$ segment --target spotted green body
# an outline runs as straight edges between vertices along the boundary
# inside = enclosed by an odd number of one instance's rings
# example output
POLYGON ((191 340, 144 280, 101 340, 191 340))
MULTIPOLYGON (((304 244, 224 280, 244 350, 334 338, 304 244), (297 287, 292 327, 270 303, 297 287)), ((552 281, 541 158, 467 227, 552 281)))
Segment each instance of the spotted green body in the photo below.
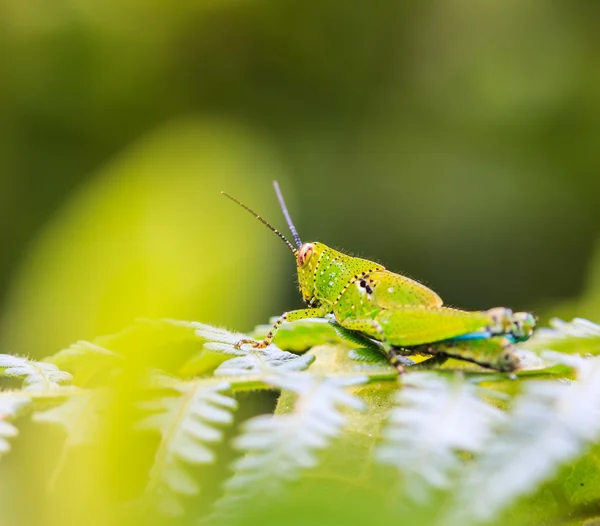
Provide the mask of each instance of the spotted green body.
POLYGON ((270 344, 276 331, 283 322, 332 315, 342 328, 359 333, 379 342, 391 361, 399 371, 403 371, 401 356, 413 353, 440 354, 460 358, 502 371, 512 371, 518 367, 518 360, 514 352, 513 342, 527 339, 533 331, 536 317, 528 313, 513 313, 510 309, 499 307, 484 311, 465 311, 443 306, 443 301, 436 293, 418 282, 390 271, 380 264, 347 255, 318 242, 302 243, 294 228, 277 185, 275 185, 279 200, 297 245, 293 246, 284 236, 242 203, 228 196, 249 211, 281 237, 292 250, 296 258, 300 292, 308 308, 287 312, 280 317, 262 342, 243 340, 237 345, 251 344, 255 347, 264 347, 270 344))

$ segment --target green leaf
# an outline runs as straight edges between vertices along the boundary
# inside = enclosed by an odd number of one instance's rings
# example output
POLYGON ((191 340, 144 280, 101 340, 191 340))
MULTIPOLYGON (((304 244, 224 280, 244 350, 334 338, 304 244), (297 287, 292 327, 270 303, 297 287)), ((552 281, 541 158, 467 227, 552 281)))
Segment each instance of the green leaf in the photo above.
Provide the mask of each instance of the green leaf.
POLYGON ((125 357, 131 367, 149 366, 175 372, 190 357, 202 350, 203 340, 197 334, 197 328, 204 326, 196 322, 168 319, 140 319, 133 325, 115 334, 99 337, 94 340, 95 344, 125 357))
MULTIPOLYGON (((334 439, 331 446, 320 452, 318 466, 304 472, 301 480, 294 486, 293 491, 314 496, 316 494, 329 491, 333 488, 344 494, 350 490, 358 496, 354 509, 358 509, 367 504, 370 495, 379 494, 383 500, 390 499, 390 492, 396 485, 397 478, 394 473, 374 461, 374 452, 381 439, 382 428, 392 406, 394 397, 398 389, 398 382, 385 382, 374 382, 349 388, 349 392, 361 400, 366 409, 362 411, 342 409, 346 422, 342 433, 334 439)), ((291 391, 284 391, 279 398, 275 413, 277 415, 294 414, 297 396, 291 391)))
MULTIPOLYGON (((395 368, 389 364, 388 360, 380 361, 356 360, 356 349, 350 348, 345 342, 335 345, 328 344, 319 346, 312 348, 307 355, 314 355, 316 359, 310 370, 315 374, 320 374, 331 377, 354 377, 357 375, 363 375, 371 381, 389 380, 395 383, 398 378, 398 374, 395 368)), ((375 354, 380 352, 374 349, 375 354)))
POLYGON ((574 507, 578 506, 582 507, 595 502, 600 502, 600 443, 596 443, 585 455, 579 458, 570 465, 565 466, 565 473, 562 481, 564 493, 570 505, 574 507))
POLYGON ((357 397, 347 393, 345 389, 365 382, 367 378, 321 379, 306 374, 292 372, 286 373, 280 371, 267 377, 267 382, 274 386, 298 395, 293 413, 285 415, 264 415, 251 419, 244 424, 242 433, 234 442, 235 447, 245 454, 233 464, 234 474, 225 484, 225 496, 215 504, 216 516, 233 514, 242 502, 246 502, 253 497, 270 498, 279 493, 287 483, 298 478, 303 471, 318 464, 318 453, 328 447, 333 439, 341 434, 346 419, 341 409, 363 410, 364 406, 357 397))
MULTIPOLYGON (((311 319, 313 320, 303 320, 292 322, 284 322, 279 328, 273 340, 274 344, 283 350, 297 353, 305 351, 315 346, 328 343, 340 342, 340 338, 327 319, 319 320, 311 319)), ((278 317, 274 317, 270 319, 270 323, 257 326, 251 334, 252 338, 258 340, 262 340, 272 328, 278 317)))
POLYGON ((96 338, 93 342, 80 341, 62 350, 45 360, 73 373, 76 385, 83 386, 105 384, 111 376, 122 371, 124 367, 138 369, 143 366, 164 369, 174 372, 186 375, 210 372, 226 359, 221 356, 203 349, 204 339, 197 332, 208 326, 196 322, 167 319, 148 320, 150 319, 137 320, 135 324, 117 333, 96 338))

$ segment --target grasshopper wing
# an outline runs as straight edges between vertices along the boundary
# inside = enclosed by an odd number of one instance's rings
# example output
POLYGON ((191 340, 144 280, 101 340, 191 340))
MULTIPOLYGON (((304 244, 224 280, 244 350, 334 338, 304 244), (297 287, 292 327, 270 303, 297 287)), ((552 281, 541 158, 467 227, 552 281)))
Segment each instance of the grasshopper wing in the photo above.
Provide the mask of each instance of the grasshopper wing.
POLYGON ((372 300, 374 304, 383 309, 393 309, 403 306, 413 305, 415 306, 440 307, 444 304, 442 300, 435 292, 421 284, 407 277, 384 270, 371 273, 366 279, 372 290, 372 300))

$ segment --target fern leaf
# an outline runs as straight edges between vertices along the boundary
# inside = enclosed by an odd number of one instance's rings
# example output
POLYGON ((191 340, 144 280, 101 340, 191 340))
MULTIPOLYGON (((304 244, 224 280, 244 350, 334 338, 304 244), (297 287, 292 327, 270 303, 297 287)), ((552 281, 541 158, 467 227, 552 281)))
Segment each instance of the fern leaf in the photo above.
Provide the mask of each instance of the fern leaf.
POLYGON ((62 370, 72 373, 76 384, 82 386, 86 386, 97 374, 104 374, 122 365, 124 359, 122 355, 90 342, 84 341, 79 341, 44 360, 55 365, 62 370))
POLYGON ((328 447, 332 439, 340 435, 346 419, 341 410, 347 408, 362 410, 364 405, 358 398, 347 393, 343 388, 364 383, 365 378, 323 379, 304 374, 280 371, 266 377, 266 381, 275 387, 294 392, 299 396, 293 413, 285 415, 264 415, 251 419, 244 424, 243 432, 235 441, 234 446, 246 454, 234 463, 234 475, 225 483, 225 496, 215 503, 215 516, 227 515, 239 504, 256 495, 264 497, 278 492, 289 482, 298 478, 302 471, 317 465, 319 451, 328 447))
POLYGON ((222 328, 215 327, 208 325, 198 323, 196 326, 196 335, 201 338, 208 341, 204 346, 207 349, 236 356, 241 356, 245 354, 243 350, 235 348, 235 344, 242 339, 249 339, 249 336, 241 333, 235 333, 222 328))
MULTIPOLYGON (((114 334, 101 336, 94 339, 92 344, 122 356, 134 367, 148 367, 166 370, 177 370, 186 360, 202 351, 204 341, 196 335, 197 323, 192 321, 188 321, 168 319, 137 319, 134 324, 114 334)), ((121 365, 115 361, 111 365, 105 361, 105 365, 110 365, 114 368, 121 365)))
POLYGON ((101 438, 104 427, 104 415, 112 399, 112 394, 108 389, 80 390, 63 403, 45 411, 39 411, 34 414, 33 421, 44 422, 64 428, 66 435, 61 451, 49 481, 49 487, 53 488, 67 461, 71 448, 83 445, 94 444, 101 438))
POLYGON ((316 357, 312 355, 304 355, 300 356, 278 349, 271 348, 267 349, 252 349, 244 356, 233 358, 221 364, 214 372, 215 376, 227 376, 250 375, 263 372, 267 368, 271 367, 289 371, 299 371, 307 369, 316 357))
POLYGON ((533 337, 524 344, 526 348, 534 350, 552 350, 567 353, 581 353, 600 354, 600 325, 582 318, 575 318, 570 322, 566 322, 555 318, 550 321, 550 328, 540 328, 535 332, 533 337))
POLYGON ((280 349, 272 344, 264 349, 243 348, 239 349, 234 345, 242 339, 249 339, 247 335, 239 333, 233 333, 223 329, 203 325, 197 329, 197 335, 209 341, 203 346, 209 350, 235 356, 236 357, 222 363, 214 372, 215 376, 229 376, 248 375, 261 373, 271 368, 277 368, 289 371, 305 370, 314 361, 315 357, 311 355, 304 355, 300 356, 280 349))
POLYGON ((59 425, 65 429, 67 437, 64 447, 68 448, 74 446, 94 443, 100 437, 103 425, 102 414, 107 408, 110 402, 110 392, 106 389, 94 389, 81 392, 71 397, 65 402, 45 411, 39 411, 35 413, 33 419, 38 422, 44 422, 59 425))
POLYGON ((23 390, 32 391, 45 391, 54 390, 60 388, 63 383, 69 382, 72 378, 71 374, 60 370, 57 366, 53 364, 35 361, 22 357, 4 354, 0 354, 0 369, 3 369, 3 374, 10 377, 23 378, 23 390))
POLYGON ((567 365, 575 369, 577 381, 571 382, 531 381, 525 384, 524 392, 516 401, 513 409, 510 413, 506 430, 489 443, 482 455, 466 474, 457 490, 456 504, 452 515, 457 523, 462 523, 468 510, 472 519, 483 521, 490 519, 516 498, 532 491, 555 472, 561 464, 580 455, 588 444, 600 438, 600 356, 588 360, 575 356, 549 352, 544 354, 545 359, 567 365))
POLYGON ((402 389, 396 394, 396 405, 391 412, 383 432, 383 441, 377 452, 378 461, 397 468, 403 480, 406 495, 413 500, 423 502, 428 497, 430 488, 447 488, 451 482, 451 477, 461 466, 459 452, 475 453, 481 451, 491 434, 493 427, 503 421, 504 413, 480 399, 476 393, 476 386, 465 382, 459 374, 450 380, 431 373, 413 373, 404 377, 402 389))
POLYGON ((360 362, 376 364, 387 364, 389 363, 387 359, 379 350, 368 347, 359 347, 361 348, 351 349, 348 354, 350 359, 360 362))
POLYGON ((0 393, 0 455, 7 453, 10 449, 10 444, 9 440, 18 434, 18 430, 11 421, 21 414, 32 402, 29 397, 8 391, 0 393))
POLYGON ((145 497, 154 501, 160 510, 167 515, 178 515, 185 511, 178 496, 196 494, 199 490, 198 482, 185 470, 188 464, 208 464, 214 461, 214 454, 208 445, 222 441, 223 434, 219 427, 230 424, 233 420, 232 411, 238 406, 235 400, 220 393, 229 386, 225 384, 208 387, 198 382, 194 387, 182 390, 178 396, 169 396, 143 403, 144 409, 156 412, 144 418, 135 426, 139 429, 148 429, 158 431, 162 437, 155 455, 155 460, 149 475, 149 479, 145 492, 145 497))
POLYGON ((555 318, 550 321, 551 328, 547 329, 545 328, 539 329, 536 333, 536 337, 554 339, 569 337, 584 338, 590 338, 592 337, 600 339, 600 325, 583 318, 575 318, 570 322, 565 322, 557 318, 555 318))

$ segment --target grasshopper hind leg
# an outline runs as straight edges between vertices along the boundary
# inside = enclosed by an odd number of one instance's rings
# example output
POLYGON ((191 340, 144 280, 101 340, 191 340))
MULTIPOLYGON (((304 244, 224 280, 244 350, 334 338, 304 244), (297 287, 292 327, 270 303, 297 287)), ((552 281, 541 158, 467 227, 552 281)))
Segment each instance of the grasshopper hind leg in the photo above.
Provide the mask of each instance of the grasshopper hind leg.
POLYGON ((414 362, 401 355, 386 338, 382 326, 375 319, 366 319, 362 320, 344 320, 343 324, 332 323, 341 336, 355 342, 364 341, 368 340, 372 345, 372 340, 363 334, 368 334, 377 340, 391 364, 395 367, 399 374, 405 374, 405 366, 413 366, 414 362))
POLYGON ((512 372, 518 369, 520 364, 515 345, 510 337, 500 336, 483 339, 474 339, 470 340, 458 339, 439 342, 411 347, 412 352, 423 354, 429 354, 435 357, 440 355, 474 363, 483 367, 503 372, 512 372))
MULTIPOLYGON (((387 359, 397 368, 402 367, 402 373, 407 368, 414 370, 421 370, 441 365, 448 360, 449 356, 442 354, 431 356, 421 362, 415 362, 409 357, 416 353, 410 349, 395 347, 385 352, 387 359)), ((360 332, 343 327, 333 319, 328 321, 340 337, 358 345, 376 349, 382 352, 382 342, 376 341, 360 332)))

